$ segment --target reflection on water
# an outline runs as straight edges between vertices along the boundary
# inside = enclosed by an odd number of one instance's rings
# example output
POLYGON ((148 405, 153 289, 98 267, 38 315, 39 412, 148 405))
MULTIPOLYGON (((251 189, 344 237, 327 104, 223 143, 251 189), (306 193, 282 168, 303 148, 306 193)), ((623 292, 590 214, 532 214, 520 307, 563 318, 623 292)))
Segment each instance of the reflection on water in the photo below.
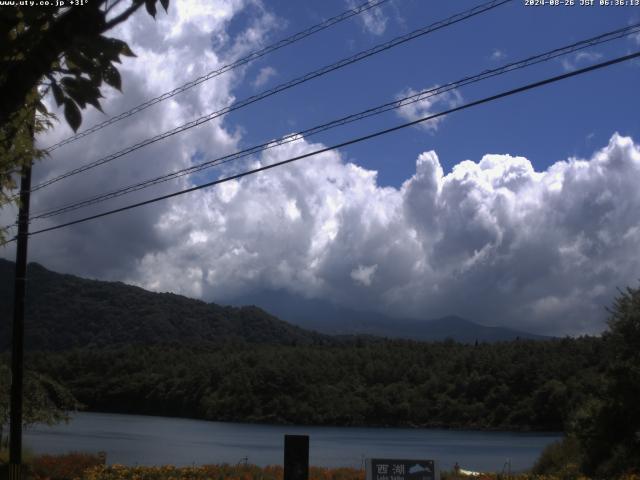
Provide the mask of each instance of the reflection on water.
POLYGON ((25 435, 25 444, 37 453, 63 453, 71 451, 107 452, 107 462, 129 465, 157 465, 164 464, 185 465, 213 463, 238 463, 247 456, 249 462, 259 465, 283 464, 284 434, 308 434, 310 438, 310 464, 320 466, 345 466, 362 467, 364 457, 422 458, 439 460, 442 469, 451 470, 456 461, 464 468, 483 471, 501 471, 506 462, 510 460, 513 471, 529 468, 546 445, 561 438, 559 434, 526 434, 503 432, 484 432, 423 429, 329 427, 262 425, 212 422, 174 418, 96 413, 78 413, 70 423, 52 427, 40 426, 30 428, 25 435))

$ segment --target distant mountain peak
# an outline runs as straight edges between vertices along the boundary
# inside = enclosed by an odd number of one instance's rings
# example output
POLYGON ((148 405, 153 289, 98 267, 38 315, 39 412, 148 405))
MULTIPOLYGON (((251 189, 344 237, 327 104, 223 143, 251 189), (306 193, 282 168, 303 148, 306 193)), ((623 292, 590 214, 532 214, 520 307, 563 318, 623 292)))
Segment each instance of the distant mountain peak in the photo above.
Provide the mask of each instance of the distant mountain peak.
MULTIPOLYGON (((502 327, 485 326, 455 315, 428 320, 394 319, 378 313, 350 310, 320 299, 307 299, 280 291, 267 291, 231 302, 236 306, 223 306, 170 293, 156 293, 123 283, 84 279, 73 275, 56 273, 37 263, 30 263, 28 267, 28 282, 26 313, 27 348, 57 350, 88 346, 105 346, 134 344, 187 343, 191 344, 233 341, 251 343, 280 344, 324 344, 351 339, 355 336, 401 338, 419 341, 440 341, 448 339, 466 343, 506 341, 517 339, 541 339, 546 338, 502 327)), ((0 318, 11 317, 14 266, 12 262, 0 259, 0 318)), ((0 352, 9 347, 9 322, 0 322, 0 352)))
POLYGON ((509 341, 517 338, 528 339, 546 339, 546 337, 499 326, 486 326, 453 314, 442 317, 422 320, 393 318, 374 312, 358 311, 338 306, 330 302, 317 299, 308 299, 281 291, 264 291, 234 299, 232 304, 256 304, 280 318, 301 327, 332 335, 370 335, 393 338, 402 338, 421 341, 439 341, 450 339, 463 343, 509 341))

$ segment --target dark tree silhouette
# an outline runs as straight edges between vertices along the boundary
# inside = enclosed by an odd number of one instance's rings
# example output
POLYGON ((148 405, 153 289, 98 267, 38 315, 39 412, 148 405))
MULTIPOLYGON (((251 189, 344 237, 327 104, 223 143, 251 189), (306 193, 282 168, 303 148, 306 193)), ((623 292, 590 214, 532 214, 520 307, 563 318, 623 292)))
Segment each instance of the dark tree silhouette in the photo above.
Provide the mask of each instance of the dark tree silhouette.
POLYGON ((135 56, 123 40, 107 37, 105 33, 123 22, 144 5, 149 14, 155 17, 158 1, 166 11, 170 0, 92 0, 78 6, 67 0, 66 6, 5 6, 0 9, 0 118, 0 207, 13 199, 8 192, 16 188, 15 177, 23 164, 42 157, 44 152, 33 149, 31 138, 34 133, 34 108, 38 112, 35 118, 35 134, 47 128, 53 118, 40 100, 44 93, 51 91, 58 106, 63 106, 65 119, 75 132, 82 123, 82 110, 89 104, 100 110, 101 87, 104 83, 120 90, 122 81, 116 65, 122 56, 135 56))

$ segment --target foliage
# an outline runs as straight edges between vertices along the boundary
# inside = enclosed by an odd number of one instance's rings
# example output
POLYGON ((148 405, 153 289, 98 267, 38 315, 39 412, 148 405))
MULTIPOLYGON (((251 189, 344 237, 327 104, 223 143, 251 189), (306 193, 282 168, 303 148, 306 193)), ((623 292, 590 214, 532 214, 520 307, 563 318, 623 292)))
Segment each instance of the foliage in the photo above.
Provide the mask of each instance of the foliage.
MULTIPOLYGON (((156 467, 128 467, 120 465, 106 466, 99 466, 86 471, 83 480, 130 480, 136 479, 143 480, 192 479, 258 480, 283 480, 283 470, 281 466, 274 466, 260 467, 249 464, 241 464, 235 465, 221 464, 219 465, 207 465, 195 467, 177 467, 169 465, 156 467)), ((364 480, 364 471, 351 468, 331 468, 309 467, 309 480, 364 480)))
POLYGON ((584 453, 582 466, 585 472, 598 476, 611 477, 629 471, 640 473, 640 392, 640 289, 626 288, 614 302, 609 321, 609 330, 604 334, 603 339, 606 346, 606 370, 601 384, 577 412, 572 421, 572 430, 580 441, 584 453))
MULTIPOLYGON (((134 56, 128 45, 121 40, 104 36, 106 32, 126 20, 144 4, 150 15, 155 17, 158 1, 167 10, 169 0, 129 0, 125 9, 123 0, 95 0, 77 8, 73 6, 49 6, 42 8, 30 6, 10 6, 0 11, 0 72, 0 87, 4 93, 0 103, 0 125, 4 127, 14 115, 22 110, 31 91, 39 85, 52 92, 57 106, 64 106, 65 119, 75 131, 81 125, 81 110, 89 104, 100 110, 100 88, 103 83, 118 89, 122 88, 120 76, 115 64, 120 62, 120 55, 134 56)), ((46 107, 38 101, 38 109, 46 112, 46 107)))
MULTIPOLYGON (((48 353, 33 353, 28 359, 32 367, 67 386, 77 399, 95 411, 165 415, 219 420, 309 424, 434 426, 455 428, 564 430, 567 418, 600 386, 606 362, 604 343, 599 337, 540 341, 517 341, 492 344, 464 345, 453 342, 426 343, 365 337, 337 338, 306 331, 285 323, 255 307, 236 308, 223 307, 171 294, 157 294, 119 283, 93 281, 52 272, 32 263, 27 271, 30 279, 26 313, 26 346, 28 350, 55 350, 48 353)), ((0 260, 0 317, 6 312, 11 298, 13 263, 0 260)), ((0 323, 0 349, 9 347, 9 326, 0 323)))
MULTIPOLYGON (((9 473, 10 453, 8 448, 4 449, 0 449, 0 480, 8 480, 11 478, 9 473)), ((28 464, 33 460, 34 456, 33 452, 27 447, 23 445, 22 452, 22 458, 23 464, 28 464)))
MULTIPOLYGON (((80 406, 75 397, 64 387, 49 377, 34 371, 26 371, 24 379, 23 410, 23 422, 25 426, 37 423, 53 424, 68 420, 68 411, 77 410, 80 406)), ((2 448, 3 426, 8 424, 9 420, 10 394, 10 369, 0 358, 0 451, 2 448)))
POLYGON ((71 452, 71 453, 60 455, 40 455, 35 457, 28 462, 29 477, 35 480, 69 480, 82 477, 85 471, 91 468, 102 466, 105 460, 100 455, 78 452, 71 452))
MULTIPOLYGON (((0 207, 14 200, 10 192, 16 188, 15 177, 24 165, 45 156, 45 151, 33 147, 32 137, 50 126, 55 117, 49 113, 41 98, 50 91, 56 104, 63 108, 65 119, 75 132, 82 123, 82 110, 91 105, 100 110, 101 87, 105 84, 121 90, 121 79, 116 64, 120 62, 120 56, 134 56, 128 45, 121 40, 104 36, 106 32, 126 20, 144 4, 150 15, 155 17, 158 1, 167 10, 169 0, 92 0, 81 6, 54 5, 61 2, 49 2, 47 6, 36 6, 21 2, 13 6, 6 5, 0 9, 0 128, 0 207)), ((7 230, 0 230, 0 243, 4 238, 7 230)))
POLYGON ((582 454, 579 443, 575 437, 567 436, 561 440, 550 445, 545 448, 536 462, 532 469, 532 473, 538 475, 553 475, 562 480, 570 480, 579 476, 582 454))
MULTIPOLYGON (((25 349, 58 350, 80 347, 106 347, 116 345, 174 343, 193 345, 205 342, 246 341, 251 343, 306 344, 332 341, 330 337, 303 330, 280 320, 255 307, 234 308, 215 305, 172 294, 158 294, 117 282, 104 282, 88 280, 69 275, 61 275, 47 270, 36 264, 29 264, 27 271, 29 286, 26 300, 25 323, 25 349)), ((0 318, 11 318, 14 263, 0 259, 0 318)), ((10 322, 0 322, 0 352, 9 348, 10 322)))
MULTIPOLYGON (((350 425, 391 425, 491 429, 568 430, 572 438, 544 453, 535 472, 570 479, 579 469, 602 479, 637 472, 640 411, 640 294, 631 288, 622 293, 612 309, 608 332, 602 338, 586 337, 538 341, 522 340, 492 344, 465 345, 450 341, 431 343, 363 337, 337 338, 308 332, 281 321, 254 307, 236 309, 197 301, 170 294, 156 294, 122 284, 91 281, 53 273, 30 264, 31 292, 40 301, 27 303, 28 339, 32 347, 51 348, 55 351, 32 351, 26 359, 33 369, 66 385, 72 394, 94 411, 166 415, 226 421, 350 425)), ((0 315, 11 293, 11 262, 0 261, 0 315)), ((0 324, 0 334, 8 331, 0 324)))
MULTIPOLYGON (((42 480, 46 478, 64 480, 186 480, 283 480, 283 468, 279 466, 260 467, 249 464, 227 465, 229 464, 179 467, 170 465, 151 467, 139 466, 131 467, 120 465, 97 465, 84 469, 81 461, 76 470, 69 470, 68 476, 35 476, 35 480, 42 480)), ((311 466, 309 470, 309 480, 364 480, 365 474, 364 470, 351 468, 325 468, 311 466)), ((479 480, 565 480, 566 477, 554 475, 542 475, 530 473, 522 473, 509 475, 492 473, 482 474, 478 477, 465 477, 457 476, 452 472, 441 472, 441 480, 460 480, 464 478, 475 478, 479 480)), ((617 480, 640 480, 640 476, 634 475, 623 475, 617 480)), ((571 480, 590 480, 586 477, 577 475, 571 480)))
POLYGON ((575 406, 582 403, 597 380, 601 367, 601 340, 594 338, 547 341, 519 341, 473 346, 451 342, 425 343, 397 340, 326 345, 261 345, 241 343, 193 346, 165 345, 76 350, 53 353, 32 353, 28 359, 34 367, 60 380, 90 409, 96 411, 190 417, 224 421, 349 425, 391 425, 499 429, 563 430, 564 419, 575 406), (556 384, 564 385, 564 396, 550 396, 556 384), (542 410, 537 404, 544 399, 550 403, 542 410))
MULTIPOLYGON (((282 466, 271 466, 261 467, 249 464, 230 465, 226 464, 180 467, 170 465, 160 466, 142 466, 104 465, 96 454, 72 453, 63 455, 55 455, 29 456, 26 462, 30 477, 34 480, 185 480, 283 480, 283 470, 282 466)), ((477 477, 462 477, 452 472, 442 471, 441 476, 442 480, 461 480, 465 478, 475 478, 479 480, 569 480, 589 480, 588 477, 578 475, 571 477, 552 474, 520 473, 510 475, 495 473, 484 473, 477 477)), ((310 466, 309 471, 309 480, 364 480, 365 474, 364 470, 351 468, 327 468, 310 466)), ((640 475, 628 474, 610 480, 640 480, 640 475)), ((0 452, 0 467, 6 462, 0 452)))
MULTIPOLYGON (((38 160, 46 156, 46 151, 36 148, 32 140, 34 136, 49 128, 52 120, 56 118, 53 114, 45 111, 36 113, 35 103, 39 101, 39 95, 33 90, 26 99, 26 106, 17 113, 14 119, 14 128, 0 128, 0 208, 4 205, 13 201, 14 197, 11 192, 17 188, 16 179, 18 174, 26 163, 38 160), (10 134, 14 137, 10 140, 7 138, 10 134)), ((8 229, 5 225, 0 230, 0 247, 5 239, 8 229)))

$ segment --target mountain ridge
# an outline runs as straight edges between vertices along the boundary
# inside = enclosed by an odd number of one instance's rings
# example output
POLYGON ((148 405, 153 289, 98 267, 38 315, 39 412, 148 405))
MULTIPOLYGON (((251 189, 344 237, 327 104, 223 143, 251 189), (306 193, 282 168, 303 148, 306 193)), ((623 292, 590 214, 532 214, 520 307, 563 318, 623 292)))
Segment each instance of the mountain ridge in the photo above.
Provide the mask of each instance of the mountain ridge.
MULTIPOLYGON (((267 305, 262 301, 240 306, 224 306, 172 293, 159 293, 123 283, 94 280, 51 271, 35 262, 28 265, 28 283, 25 317, 26 348, 33 350, 61 350, 86 347, 96 348, 113 346, 167 344, 197 344, 233 342, 256 344, 293 345, 333 344, 353 341, 356 336, 361 340, 376 341, 375 337, 402 338, 419 341, 439 341, 450 339, 464 343, 506 341, 518 338, 544 338, 497 327, 486 327, 455 316, 445 317, 428 322, 393 320, 376 313, 351 311, 333 306, 329 308, 321 302, 309 303, 292 297, 269 295, 270 300, 278 299, 290 308, 285 312, 277 304, 267 305), (323 321, 311 320, 299 311, 305 308, 323 321)), ((14 263, 0 258, 0 317, 8 319, 0 324, 0 351, 8 350, 9 345, 14 263)))
MULTIPOLYGON (((36 263, 29 263, 28 268, 28 285, 25 309, 25 322, 26 348, 34 350, 62 350, 72 348, 118 346, 138 344, 147 345, 167 343, 197 344, 201 343, 240 342, 293 345, 330 343, 334 341, 331 337, 306 330, 283 321, 256 307, 237 307, 217 305, 171 293, 156 293, 123 283, 86 279, 72 275, 53 272, 36 263)), ((0 323, 0 351, 8 349, 13 299, 13 283, 14 263, 0 258, 0 317, 8 320, 0 323)))
POLYGON ((263 291, 256 294, 235 298, 230 303, 234 305, 255 305, 290 323, 330 335, 371 335, 392 338, 399 338, 421 341, 442 341, 450 339, 463 343, 509 341, 517 338, 535 340, 542 340, 552 338, 500 326, 488 326, 454 315, 422 320, 402 318, 393 318, 379 313, 355 310, 341 307, 319 299, 305 299, 280 291, 263 291))

